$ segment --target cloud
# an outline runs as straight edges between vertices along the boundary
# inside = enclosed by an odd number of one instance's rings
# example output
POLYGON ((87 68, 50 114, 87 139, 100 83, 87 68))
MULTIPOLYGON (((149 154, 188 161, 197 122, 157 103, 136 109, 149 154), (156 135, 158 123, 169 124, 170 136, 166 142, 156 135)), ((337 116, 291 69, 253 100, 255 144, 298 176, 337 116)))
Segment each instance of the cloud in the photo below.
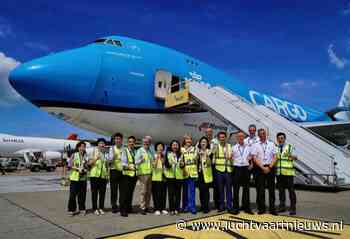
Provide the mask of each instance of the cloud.
POLYGON ((341 12, 343 15, 350 15, 350 2, 348 2, 346 6, 341 12))
POLYGON ((32 49, 41 51, 45 52, 49 52, 50 50, 50 48, 46 45, 41 43, 31 42, 26 42, 25 41, 24 46, 29 48, 32 49))
POLYGON ((348 64, 348 60, 344 58, 341 58, 337 56, 334 50, 334 45, 332 44, 330 44, 328 48, 328 54, 330 62, 331 63, 335 65, 338 69, 342 69, 348 64))
POLYGON ((318 82, 310 80, 298 79, 297 80, 291 81, 287 81, 283 82, 280 84, 281 92, 281 96, 288 97, 294 97, 297 95, 304 94, 306 90, 307 91, 311 91, 310 90, 319 86, 318 82))
POLYGON ((4 53, 0 52, 0 106, 10 106, 18 103, 22 101, 23 99, 12 87, 10 84, 8 79, 10 71, 20 64, 20 62, 19 62, 14 59, 10 57, 7 57, 4 53))

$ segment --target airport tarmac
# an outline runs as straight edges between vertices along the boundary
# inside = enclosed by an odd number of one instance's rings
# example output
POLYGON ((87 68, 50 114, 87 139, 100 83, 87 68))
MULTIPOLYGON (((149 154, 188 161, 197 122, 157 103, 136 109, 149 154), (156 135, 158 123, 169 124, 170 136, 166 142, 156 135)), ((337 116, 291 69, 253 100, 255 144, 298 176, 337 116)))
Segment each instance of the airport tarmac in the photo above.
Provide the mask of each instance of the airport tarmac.
MULTIPOLYGON (((344 224, 350 224, 350 190, 336 193, 297 191, 298 201, 298 217, 262 215, 249 215, 242 213, 237 216, 226 214, 218 214, 215 210, 207 215, 200 213, 196 215, 188 214, 181 214, 177 216, 163 216, 132 214, 123 219, 119 214, 112 214, 109 210, 104 216, 97 216, 91 213, 85 216, 80 215, 72 217, 68 216, 66 212, 68 195, 68 187, 61 187, 58 173, 32 173, 25 176, 19 176, 15 174, 0 176, 0 238, 43 238, 97 238, 101 237, 122 238, 350 238, 350 227, 344 224), (217 231, 209 230, 195 231, 187 226, 183 231, 176 228, 175 223, 184 220, 198 219, 202 221, 260 222, 294 221, 292 220, 304 221, 304 218, 343 223, 344 230, 330 231, 325 232, 285 230, 273 231, 269 230, 251 231, 236 231, 232 230, 226 231, 221 230, 217 231)), ((91 196, 88 192, 87 199, 87 208, 91 208, 91 196)), ((255 189, 251 187, 251 201, 255 201, 255 189)), ((109 208, 109 190, 107 190, 106 201, 106 207, 109 208)), ((134 205, 137 205, 138 193, 134 197, 134 205)))

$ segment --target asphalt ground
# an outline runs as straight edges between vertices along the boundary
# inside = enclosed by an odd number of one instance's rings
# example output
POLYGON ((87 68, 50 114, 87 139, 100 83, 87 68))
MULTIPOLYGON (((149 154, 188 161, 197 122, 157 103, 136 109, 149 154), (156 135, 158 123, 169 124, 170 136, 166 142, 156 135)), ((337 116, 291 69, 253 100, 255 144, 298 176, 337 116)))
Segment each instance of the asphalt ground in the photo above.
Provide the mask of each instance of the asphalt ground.
MULTIPOLYGON (((60 177, 58 172, 52 173, 26 173, 25 175, 11 174, 4 176, 0 176, 0 238, 42 238, 96 238, 103 237, 126 238, 296 238, 334 238, 350 238, 349 226, 345 225, 350 223, 350 190, 336 193, 308 191, 297 191, 297 217, 282 216, 260 215, 249 215, 242 213, 237 216, 226 214, 218 214, 214 209, 208 214, 199 213, 195 215, 189 214, 181 214, 177 216, 164 215, 158 216, 151 214, 144 215, 138 214, 131 214, 126 219, 117 214, 112 214, 109 208, 109 189, 107 189, 106 202, 107 211, 105 215, 97 216, 90 211, 86 216, 80 215, 71 217, 67 213, 68 187, 60 186, 60 177), (195 219, 207 221, 216 220, 232 220, 232 217, 236 222, 241 220, 259 222, 270 222, 298 220, 305 220, 302 218, 314 219, 318 221, 331 221, 343 224, 345 229, 336 233, 327 232, 323 233, 315 232, 311 236, 306 233, 282 232, 259 230, 252 232, 245 231, 238 233, 229 231, 222 235, 223 231, 207 231, 195 232, 187 227, 182 231, 177 230, 175 223, 195 219)), ((137 211, 139 191, 137 186, 135 192, 133 205, 137 211)), ((91 208, 91 195, 88 189, 87 200, 87 208, 91 208)), ((255 201, 255 189, 251 187, 251 202, 255 201)), ((256 208, 253 203, 252 209, 256 208)), ((278 198, 276 191, 277 203, 278 198)))

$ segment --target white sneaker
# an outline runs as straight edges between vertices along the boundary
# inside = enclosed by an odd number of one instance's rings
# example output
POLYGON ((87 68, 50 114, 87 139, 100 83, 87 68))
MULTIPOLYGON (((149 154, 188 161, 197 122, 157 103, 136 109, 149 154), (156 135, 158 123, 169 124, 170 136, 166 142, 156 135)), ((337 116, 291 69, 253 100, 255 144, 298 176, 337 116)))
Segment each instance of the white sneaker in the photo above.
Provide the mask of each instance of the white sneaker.
POLYGON ((104 215, 106 213, 101 209, 99 209, 99 211, 100 215, 104 215))
POLYGON ((154 214, 157 215, 161 215, 161 213, 158 209, 157 212, 156 210, 154 214))
POLYGON ((99 210, 95 210, 94 213, 96 215, 100 215, 100 214, 99 210))
POLYGON ((178 213, 178 211, 176 209, 174 212, 174 215, 177 215, 178 213))
POLYGON ((162 214, 165 215, 169 214, 168 213, 168 211, 166 210, 162 210, 162 214))
POLYGON ((74 216, 75 212, 73 212, 69 211, 68 214, 70 216, 74 216))

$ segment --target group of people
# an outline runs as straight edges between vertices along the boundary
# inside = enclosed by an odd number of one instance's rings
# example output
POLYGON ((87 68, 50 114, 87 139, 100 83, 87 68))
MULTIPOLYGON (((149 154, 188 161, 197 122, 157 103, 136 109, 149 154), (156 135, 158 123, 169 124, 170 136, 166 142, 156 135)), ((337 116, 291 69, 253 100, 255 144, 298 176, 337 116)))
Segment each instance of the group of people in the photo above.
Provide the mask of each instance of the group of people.
POLYGON ((211 210, 210 203, 210 188, 213 188, 214 207, 220 212, 227 211, 237 215, 241 210, 252 215, 250 196, 250 183, 253 176, 257 194, 256 201, 258 214, 263 214, 267 212, 265 201, 265 190, 268 189, 269 201, 269 212, 274 215, 278 213, 287 211, 285 191, 289 190, 290 206, 289 211, 290 215, 296 215, 296 196, 294 188, 294 181, 295 171, 293 162, 297 159, 293 145, 286 144, 286 136, 282 131, 276 135, 276 143, 269 140, 265 129, 259 129, 256 137, 256 125, 250 125, 248 138, 243 132, 238 132, 236 136, 237 142, 234 146, 228 143, 226 132, 219 132, 215 138, 212 128, 206 128, 206 134, 195 144, 190 136, 185 134, 182 143, 174 139, 169 145, 159 142, 153 145, 151 136, 144 137, 142 141, 142 147, 135 149, 135 136, 128 136, 127 145, 123 145, 123 137, 122 133, 116 133, 112 138, 113 146, 107 146, 106 140, 102 138, 97 140, 97 144, 91 156, 87 156, 84 142, 79 142, 76 146, 76 151, 70 159, 70 193, 68 207, 69 214, 74 215, 79 213, 86 214, 85 206, 87 182, 89 178, 91 186, 92 208, 96 215, 104 214, 106 187, 109 181, 110 185, 112 213, 120 212, 121 216, 126 217, 133 212, 132 204, 136 183, 139 182, 140 190, 140 208, 142 214, 150 213, 150 200, 153 199, 153 211, 155 215, 168 214, 175 215, 181 212, 197 213, 196 200, 196 185, 199 189, 200 211, 207 213, 211 210), (275 208, 275 198, 276 180, 279 193, 279 208, 275 208), (241 201, 239 197, 239 193, 241 186, 243 189, 241 201), (119 207, 117 202, 119 198, 119 207))

